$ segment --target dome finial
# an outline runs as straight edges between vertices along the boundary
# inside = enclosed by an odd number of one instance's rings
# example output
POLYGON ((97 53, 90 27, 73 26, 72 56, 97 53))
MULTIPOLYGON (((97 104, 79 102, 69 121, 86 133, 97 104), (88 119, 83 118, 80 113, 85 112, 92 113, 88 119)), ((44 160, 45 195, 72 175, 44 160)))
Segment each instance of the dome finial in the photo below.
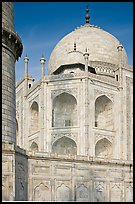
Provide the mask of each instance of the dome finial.
POLYGON ((86 20, 86 24, 89 24, 89 19, 90 19, 88 6, 87 4, 86 9, 86 14, 85 18, 86 20))

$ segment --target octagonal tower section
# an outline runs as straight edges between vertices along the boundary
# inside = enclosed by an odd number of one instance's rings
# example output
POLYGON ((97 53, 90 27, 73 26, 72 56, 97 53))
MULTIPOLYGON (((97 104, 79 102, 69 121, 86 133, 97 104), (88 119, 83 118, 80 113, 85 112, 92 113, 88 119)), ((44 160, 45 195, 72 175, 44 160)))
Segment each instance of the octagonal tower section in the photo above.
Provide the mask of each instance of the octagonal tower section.
POLYGON ((21 57, 23 46, 20 38, 16 32, 14 32, 14 6, 13 2, 2 2, 2 141, 7 141, 12 143, 16 143, 16 120, 15 93, 15 63, 18 58, 21 57))

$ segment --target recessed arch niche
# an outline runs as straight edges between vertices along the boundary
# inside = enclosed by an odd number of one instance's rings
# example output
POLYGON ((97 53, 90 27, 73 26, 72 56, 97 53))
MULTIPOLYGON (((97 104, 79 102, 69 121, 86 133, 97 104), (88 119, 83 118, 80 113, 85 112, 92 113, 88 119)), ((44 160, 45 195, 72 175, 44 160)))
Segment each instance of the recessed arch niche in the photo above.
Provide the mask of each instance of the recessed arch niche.
POLYGON ((52 127, 65 127, 76 126, 77 124, 77 103, 76 98, 72 95, 64 92, 64 93, 61 94, 55 97, 53 101, 52 116, 52 127))
POLYGON ((37 131, 39 127, 39 108, 38 103, 34 101, 31 106, 30 110, 31 114, 31 119, 30 132, 33 133, 37 131))
POLYGON ((73 140, 69 138, 64 136, 65 137, 60 138, 53 143, 52 148, 52 152, 55 153, 63 155, 64 154, 76 155, 77 153, 77 146, 74 140, 73 140))
POLYGON ((96 143, 95 150, 95 156, 98 157, 103 157, 110 158, 112 155, 112 144, 108 139, 104 138, 100 140, 96 143))
POLYGON ((95 104, 95 127, 97 127, 103 129, 110 130, 112 131, 114 127, 113 116, 113 104, 112 102, 107 96, 103 95, 101 96, 100 96, 96 99, 95 104))
POLYGON ((30 150, 31 150, 35 152, 39 151, 38 150, 38 146, 36 142, 32 142, 31 147, 30 145, 30 150))

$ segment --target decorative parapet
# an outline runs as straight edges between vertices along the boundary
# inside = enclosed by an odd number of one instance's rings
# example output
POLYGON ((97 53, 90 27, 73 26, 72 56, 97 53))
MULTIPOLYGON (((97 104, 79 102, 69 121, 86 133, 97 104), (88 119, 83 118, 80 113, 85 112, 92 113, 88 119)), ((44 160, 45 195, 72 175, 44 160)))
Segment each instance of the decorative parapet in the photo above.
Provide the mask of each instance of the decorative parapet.
POLYGON ((90 61, 90 66, 94 67, 96 71, 97 74, 108 75, 106 76, 114 77, 115 75, 115 70, 119 67, 116 65, 111 63, 96 61, 90 61))
POLYGON ((16 60, 20 59, 18 58, 21 57, 23 49, 22 41, 21 40, 18 34, 14 32, 10 29, 5 26, 3 27, 2 28, 2 46, 5 47, 6 47, 6 49, 10 50, 15 57, 16 60))
POLYGON ((95 25, 94 25, 87 23, 88 24, 81 25, 74 29, 75 30, 80 29, 84 27, 91 27, 101 29, 99 26, 95 25))
POLYGON ((59 161, 73 162, 74 161, 78 163, 82 162, 92 164, 108 165, 109 164, 111 166, 125 166, 130 167, 131 171, 133 167, 133 161, 122 160, 118 159, 107 159, 94 157, 81 155, 60 155, 56 153, 46 152, 35 152, 27 151, 28 159, 38 160, 59 161))
POLYGON ((65 74, 53 75, 49 75, 45 77, 45 82, 50 82, 64 80, 72 80, 86 78, 86 77, 92 80, 100 81, 104 83, 107 82, 105 83, 109 84, 116 86, 119 86, 119 82, 115 80, 117 79, 111 77, 100 75, 91 73, 85 74, 87 73, 73 73, 75 74, 69 73, 69 74, 65 74))

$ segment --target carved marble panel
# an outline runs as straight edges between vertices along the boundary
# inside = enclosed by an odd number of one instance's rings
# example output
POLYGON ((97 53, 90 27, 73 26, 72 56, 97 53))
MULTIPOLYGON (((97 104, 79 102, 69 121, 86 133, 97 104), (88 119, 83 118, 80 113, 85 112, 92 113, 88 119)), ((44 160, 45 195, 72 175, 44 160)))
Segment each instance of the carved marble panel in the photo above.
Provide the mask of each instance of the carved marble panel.
POLYGON ((105 187, 105 183, 103 182, 94 182, 94 201, 97 202, 104 202, 105 200, 105 193, 106 195, 105 187))
POLYGON ((57 175, 67 177, 71 176, 71 169, 69 165, 69 167, 63 166, 56 166, 55 173, 57 175))
POLYGON ((125 202, 133 202, 133 184, 129 183, 127 183, 126 186, 125 198, 125 202))
POLYGON ((40 174, 38 173, 42 174, 47 175, 49 176, 50 174, 50 166, 41 165, 37 166, 39 165, 33 165, 33 174, 40 174))
POLYGON ((110 190, 110 202, 122 202, 122 188, 121 183, 111 183, 110 190))
POLYGON ((35 187, 34 190, 34 201, 51 201, 51 192, 49 188, 47 187, 49 186, 47 186, 42 183, 41 183, 35 187))
POLYGON ((89 194, 88 189, 84 184, 80 184, 76 189, 76 201, 78 202, 82 202, 80 201, 85 202, 89 201, 89 194))
POLYGON ((8 200, 7 194, 7 190, 5 186, 3 184, 2 186, 2 201, 4 201, 8 200))
POLYGON ((25 158, 19 157, 15 159, 17 160, 16 163, 16 185, 17 189, 16 194, 16 198, 18 201, 22 201, 28 199, 26 198, 27 192, 27 185, 26 187, 27 181, 27 167, 26 160, 22 160, 25 158))
POLYGON ((59 201, 71 201, 72 200, 71 195, 71 189, 63 183, 62 182, 61 186, 58 186, 56 190, 56 200, 59 201))

